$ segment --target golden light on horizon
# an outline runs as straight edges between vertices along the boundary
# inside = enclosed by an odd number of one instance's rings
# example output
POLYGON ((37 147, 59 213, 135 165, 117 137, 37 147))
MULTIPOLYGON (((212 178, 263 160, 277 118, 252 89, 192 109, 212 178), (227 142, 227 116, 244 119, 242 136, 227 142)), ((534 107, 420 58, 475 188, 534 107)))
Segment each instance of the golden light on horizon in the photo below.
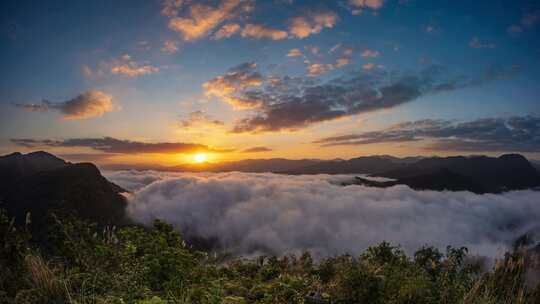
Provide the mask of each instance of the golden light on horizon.
POLYGON ((198 153, 193 156, 193 161, 196 163, 202 163, 206 162, 208 158, 206 154, 202 153, 198 153))

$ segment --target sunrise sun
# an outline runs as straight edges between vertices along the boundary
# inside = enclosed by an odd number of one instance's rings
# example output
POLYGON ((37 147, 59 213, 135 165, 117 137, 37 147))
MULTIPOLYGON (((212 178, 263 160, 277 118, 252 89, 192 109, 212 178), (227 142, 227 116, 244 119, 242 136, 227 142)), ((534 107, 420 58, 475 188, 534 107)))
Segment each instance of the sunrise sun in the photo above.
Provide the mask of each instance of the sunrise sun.
POLYGON ((193 156, 193 161, 196 163, 203 163, 207 161, 207 155, 202 153, 198 153, 193 156))

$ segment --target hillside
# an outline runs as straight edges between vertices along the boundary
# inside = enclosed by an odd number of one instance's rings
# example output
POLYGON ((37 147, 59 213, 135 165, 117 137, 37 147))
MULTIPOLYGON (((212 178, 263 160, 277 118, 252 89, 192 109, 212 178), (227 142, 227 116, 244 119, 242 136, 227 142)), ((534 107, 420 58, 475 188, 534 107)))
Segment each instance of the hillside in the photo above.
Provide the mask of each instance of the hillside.
POLYGON ((0 157, 1 175, 1 184, 5 186, 0 189, 0 196, 1 206, 19 222, 24 222, 27 212, 30 212, 32 222, 36 223, 35 228, 45 224, 47 213, 52 210, 59 212, 74 213, 80 217, 101 224, 119 224, 126 221, 124 214, 125 198, 119 193, 126 191, 111 183, 103 177, 95 165, 88 163, 71 164, 45 152, 24 154, 16 153, 0 157))

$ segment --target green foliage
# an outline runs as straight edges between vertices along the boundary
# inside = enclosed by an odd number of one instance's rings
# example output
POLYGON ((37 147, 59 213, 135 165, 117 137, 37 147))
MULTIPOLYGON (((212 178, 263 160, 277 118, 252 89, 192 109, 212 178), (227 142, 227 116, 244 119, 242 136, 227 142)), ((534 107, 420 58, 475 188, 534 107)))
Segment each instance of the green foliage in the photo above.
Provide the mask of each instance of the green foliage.
POLYGON ((422 247, 412 256, 407 256, 402 249, 385 242, 370 248, 357 257, 346 255, 331 257, 315 261, 308 252, 298 256, 262 256, 252 259, 225 259, 190 249, 172 226, 157 220, 152 227, 128 226, 120 228, 97 226, 72 217, 50 216, 46 241, 33 241, 27 227, 16 227, 4 213, 0 212, 0 236, 2 243, 0 250, 0 303, 127 303, 150 304, 173 303, 207 304, 290 303, 368 303, 415 304, 432 303, 463 304, 536 303, 540 302, 540 288, 526 285, 527 267, 531 262, 523 250, 517 248, 502 259, 489 272, 481 273, 478 266, 470 261, 465 248, 448 247, 445 253, 433 247, 422 247))

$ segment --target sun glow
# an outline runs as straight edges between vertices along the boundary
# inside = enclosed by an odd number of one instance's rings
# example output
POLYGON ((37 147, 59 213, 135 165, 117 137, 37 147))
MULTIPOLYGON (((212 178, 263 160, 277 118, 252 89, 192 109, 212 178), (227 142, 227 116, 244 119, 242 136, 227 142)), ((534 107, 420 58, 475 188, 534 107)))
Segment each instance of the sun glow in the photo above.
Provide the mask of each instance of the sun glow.
POLYGON ((207 161, 207 155, 202 153, 198 153, 193 156, 193 161, 196 163, 203 163, 207 161))

